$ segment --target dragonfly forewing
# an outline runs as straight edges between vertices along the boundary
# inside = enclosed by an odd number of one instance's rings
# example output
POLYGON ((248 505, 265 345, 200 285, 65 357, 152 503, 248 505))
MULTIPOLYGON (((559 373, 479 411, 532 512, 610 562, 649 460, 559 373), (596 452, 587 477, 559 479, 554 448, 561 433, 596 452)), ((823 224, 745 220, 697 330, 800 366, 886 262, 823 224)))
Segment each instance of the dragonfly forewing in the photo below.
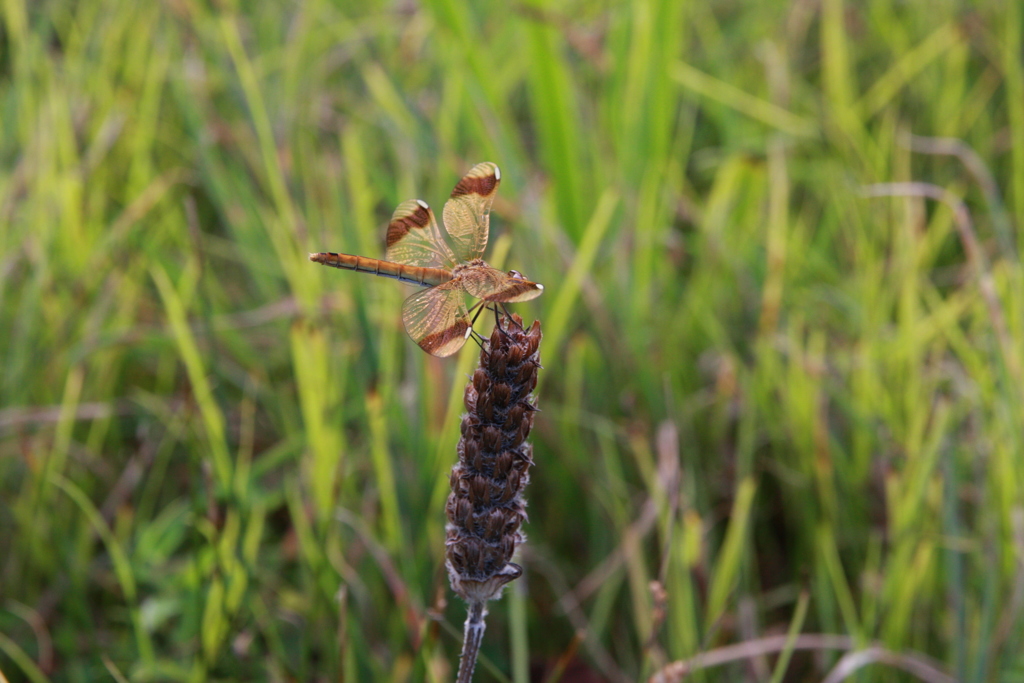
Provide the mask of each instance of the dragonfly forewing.
POLYGON ((409 200, 399 205, 392 217, 387 230, 385 259, 392 262, 410 265, 452 269, 456 264, 456 258, 442 236, 433 213, 429 206, 421 200, 409 200))
POLYGON ((455 254, 460 261, 468 262, 481 256, 487 245, 489 234, 489 217, 492 204, 500 183, 500 171, 494 163, 484 162, 473 167, 456 185, 443 209, 444 226, 453 243, 455 254))

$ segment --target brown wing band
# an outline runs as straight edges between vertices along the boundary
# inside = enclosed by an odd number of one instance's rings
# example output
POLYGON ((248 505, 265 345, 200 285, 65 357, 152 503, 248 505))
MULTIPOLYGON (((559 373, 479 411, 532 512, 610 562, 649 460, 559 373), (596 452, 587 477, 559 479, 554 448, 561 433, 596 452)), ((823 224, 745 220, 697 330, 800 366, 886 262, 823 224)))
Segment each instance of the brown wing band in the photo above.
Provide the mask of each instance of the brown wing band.
POLYGON ((466 333, 469 328, 469 323, 464 319, 457 319, 449 327, 426 336, 418 341, 419 346, 425 351, 433 355, 442 356, 450 355, 459 349, 465 343, 466 333), (452 343, 458 343, 454 347, 449 347, 452 343))
POLYGON ((469 176, 462 178, 452 191, 451 197, 455 197, 474 193, 483 196, 487 196, 493 192, 498 182, 498 180, 492 172, 483 177, 469 176))
POLYGON ((428 227, 430 220, 430 214, 428 206, 424 202, 417 201, 415 204, 415 209, 410 213, 404 216, 394 217, 389 224, 386 236, 386 246, 390 247, 401 239, 413 229, 422 229, 428 227))

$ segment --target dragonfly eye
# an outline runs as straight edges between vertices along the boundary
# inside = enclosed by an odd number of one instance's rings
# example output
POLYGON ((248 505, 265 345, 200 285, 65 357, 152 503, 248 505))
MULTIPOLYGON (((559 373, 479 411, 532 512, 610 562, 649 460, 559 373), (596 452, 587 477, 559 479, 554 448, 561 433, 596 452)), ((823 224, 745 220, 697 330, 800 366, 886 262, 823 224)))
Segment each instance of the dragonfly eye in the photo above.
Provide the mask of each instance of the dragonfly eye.
POLYGON ((514 279, 520 280, 524 280, 526 279, 519 271, 515 270, 509 270, 508 275, 514 279))

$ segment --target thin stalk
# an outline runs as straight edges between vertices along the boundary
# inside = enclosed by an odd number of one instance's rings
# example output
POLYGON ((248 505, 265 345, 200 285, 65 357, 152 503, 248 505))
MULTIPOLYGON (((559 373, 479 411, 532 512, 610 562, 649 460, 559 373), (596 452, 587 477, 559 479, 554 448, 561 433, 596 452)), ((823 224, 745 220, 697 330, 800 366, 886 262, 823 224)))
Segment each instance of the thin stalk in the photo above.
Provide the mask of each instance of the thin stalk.
POLYGON ((469 603, 467 616, 464 627, 464 639, 457 679, 457 683, 470 683, 472 678, 486 626, 485 619, 487 612, 484 600, 476 600, 469 603))

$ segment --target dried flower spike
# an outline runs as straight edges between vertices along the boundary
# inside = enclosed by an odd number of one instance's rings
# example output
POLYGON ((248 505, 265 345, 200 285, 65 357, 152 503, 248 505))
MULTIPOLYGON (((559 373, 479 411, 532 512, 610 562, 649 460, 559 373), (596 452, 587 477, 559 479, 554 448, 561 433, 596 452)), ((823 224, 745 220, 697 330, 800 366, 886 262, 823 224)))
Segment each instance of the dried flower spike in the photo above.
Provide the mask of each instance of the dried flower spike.
POLYGON ((511 562, 515 549, 526 539, 519 528, 527 516, 522 493, 529 480, 529 469, 532 464, 532 446, 526 440, 532 427, 535 408, 531 394, 537 383, 541 334, 539 320, 528 330, 523 329, 521 317, 513 314, 500 321, 481 350, 479 364, 466 388, 464 401, 467 411, 462 420, 462 435, 457 448, 459 460, 452 470, 450 478, 451 491, 447 503, 446 565, 453 590, 469 603, 462 659, 457 680, 461 683, 470 681, 483 632, 486 601, 498 598, 504 585, 521 576, 521 567, 511 562))

